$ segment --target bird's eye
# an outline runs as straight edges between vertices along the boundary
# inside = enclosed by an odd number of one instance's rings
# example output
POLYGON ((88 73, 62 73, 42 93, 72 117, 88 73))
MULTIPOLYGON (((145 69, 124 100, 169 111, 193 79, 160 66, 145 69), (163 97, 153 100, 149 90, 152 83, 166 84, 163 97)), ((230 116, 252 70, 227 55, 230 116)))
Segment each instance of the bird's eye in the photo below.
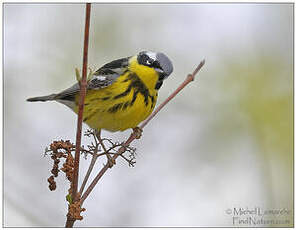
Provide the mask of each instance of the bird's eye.
POLYGON ((161 69, 160 63, 157 61, 153 61, 152 63, 152 67, 156 68, 160 68, 161 69))
POLYGON ((150 66, 151 65, 153 64, 153 59, 148 59, 146 62, 146 64, 150 66))

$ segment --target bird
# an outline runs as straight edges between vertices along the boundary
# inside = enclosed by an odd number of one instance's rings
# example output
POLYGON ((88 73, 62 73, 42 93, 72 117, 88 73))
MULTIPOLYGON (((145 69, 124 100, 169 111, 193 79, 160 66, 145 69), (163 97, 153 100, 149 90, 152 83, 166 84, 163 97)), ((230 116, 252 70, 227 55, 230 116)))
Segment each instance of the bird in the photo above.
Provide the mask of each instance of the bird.
MULTIPOLYGON (((92 74, 87 83, 87 89, 84 103, 83 122, 100 133, 101 129, 113 132, 126 130, 130 128, 136 129, 138 125, 150 115, 154 109, 158 95, 158 91, 161 87, 164 81, 173 71, 173 66, 171 60, 162 52, 142 51, 135 55, 118 59, 110 62, 104 65, 92 74)), ((32 102, 38 102, 55 101, 64 104, 77 114, 78 112, 78 106, 80 87, 79 83, 77 83, 59 93, 44 96, 28 98, 27 101, 32 102)))

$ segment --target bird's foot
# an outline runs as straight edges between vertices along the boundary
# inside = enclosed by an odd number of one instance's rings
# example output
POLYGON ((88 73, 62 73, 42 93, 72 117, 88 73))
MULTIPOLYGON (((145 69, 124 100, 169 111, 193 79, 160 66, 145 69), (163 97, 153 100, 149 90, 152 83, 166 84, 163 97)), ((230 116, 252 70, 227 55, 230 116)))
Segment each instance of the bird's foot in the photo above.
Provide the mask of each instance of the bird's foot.
POLYGON ((135 127, 134 129, 133 127, 133 134, 134 134, 136 139, 140 139, 142 135, 143 130, 139 127, 135 127))

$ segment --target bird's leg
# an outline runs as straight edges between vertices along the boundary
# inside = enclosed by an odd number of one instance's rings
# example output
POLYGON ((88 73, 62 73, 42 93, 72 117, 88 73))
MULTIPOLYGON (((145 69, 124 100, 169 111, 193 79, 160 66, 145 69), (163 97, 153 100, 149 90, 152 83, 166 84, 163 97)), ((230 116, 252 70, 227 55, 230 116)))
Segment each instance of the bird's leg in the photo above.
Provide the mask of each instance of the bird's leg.
POLYGON ((97 137, 99 142, 103 149, 106 154, 107 158, 107 162, 109 166, 109 168, 112 168, 114 164, 115 165, 116 163, 114 159, 113 161, 113 159, 107 152, 107 150, 101 138, 101 130, 95 130, 96 137, 97 137))
POLYGON ((143 130, 139 127, 135 127, 134 129, 133 127, 133 133, 135 134, 135 138, 138 139, 140 139, 142 135, 143 130))

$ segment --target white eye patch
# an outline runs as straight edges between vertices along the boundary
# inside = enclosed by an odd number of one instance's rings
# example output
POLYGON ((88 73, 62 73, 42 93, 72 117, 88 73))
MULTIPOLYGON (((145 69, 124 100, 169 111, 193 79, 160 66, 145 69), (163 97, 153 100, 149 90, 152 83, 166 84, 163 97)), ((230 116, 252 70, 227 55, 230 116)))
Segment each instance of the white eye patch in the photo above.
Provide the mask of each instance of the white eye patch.
MULTIPOLYGON (((148 51, 147 53, 146 51, 146 55, 151 59, 153 59, 154 62, 156 59, 156 53, 148 51)), ((152 64, 148 61, 150 60, 147 60, 147 64, 152 64)))

